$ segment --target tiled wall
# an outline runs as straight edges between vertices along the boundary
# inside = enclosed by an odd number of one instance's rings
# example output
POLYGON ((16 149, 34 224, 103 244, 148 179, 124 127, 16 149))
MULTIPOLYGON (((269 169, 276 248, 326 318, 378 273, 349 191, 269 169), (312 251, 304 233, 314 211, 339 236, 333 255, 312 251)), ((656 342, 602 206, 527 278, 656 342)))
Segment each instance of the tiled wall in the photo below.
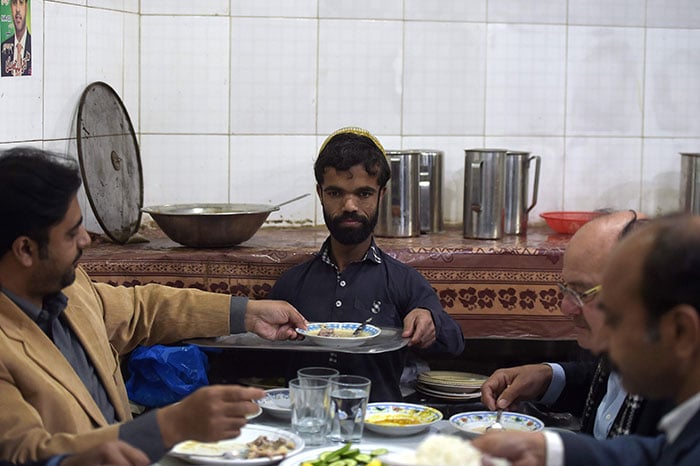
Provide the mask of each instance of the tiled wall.
MULTIPOLYGON (((123 98, 139 134, 145 189, 145 204, 192 202, 249 202, 276 203, 314 189, 312 165, 318 147, 326 135, 342 125, 359 125, 374 131, 388 149, 430 148, 445 151, 444 210, 447 223, 461 223, 465 148, 496 147, 530 151, 543 156, 539 201, 529 218, 537 222, 540 211, 633 208, 656 214, 678 209, 680 151, 700 151, 700 2, 693 0, 215 0, 196 2, 189 0, 31 0, 35 75, 30 78, 0 78, 0 106, 15 110, 2 112, 0 148, 24 142, 72 152, 72 122, 81 91, 92 81, 103 80, 111 84, 123 98)), ((309 198, 281 208, 269 220, 298 224, 323 223, 316 199, 309 198)))

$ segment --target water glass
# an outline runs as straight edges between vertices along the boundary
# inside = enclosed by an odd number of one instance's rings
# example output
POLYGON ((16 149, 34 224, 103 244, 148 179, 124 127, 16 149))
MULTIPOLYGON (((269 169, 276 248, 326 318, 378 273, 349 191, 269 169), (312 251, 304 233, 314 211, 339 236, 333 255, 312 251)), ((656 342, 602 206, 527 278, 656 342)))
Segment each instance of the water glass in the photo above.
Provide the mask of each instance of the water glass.
POLYGON ((367 405, 369 399, 371 384, 370 379, 361 376, 347 375, 338 375, 330 378, 330 431, 329 438, 334 441, 347 443, 348 442, 356 443, 361 442, 367 405))
POLYGON ((332 376, 339 375, 339 371, 335 369, 327 367, 306 367, 297 370, 297 378, 319 378, 327 380, 332 376))
POLYGON ((317 378, 302 379, 296 378, 289 381, 289 395, 291 407, 291 429, 304 440, 306 445, 323 445, 327 436, 329 423, 328 415, 330 402, 329 397, 328 380, 317 378))

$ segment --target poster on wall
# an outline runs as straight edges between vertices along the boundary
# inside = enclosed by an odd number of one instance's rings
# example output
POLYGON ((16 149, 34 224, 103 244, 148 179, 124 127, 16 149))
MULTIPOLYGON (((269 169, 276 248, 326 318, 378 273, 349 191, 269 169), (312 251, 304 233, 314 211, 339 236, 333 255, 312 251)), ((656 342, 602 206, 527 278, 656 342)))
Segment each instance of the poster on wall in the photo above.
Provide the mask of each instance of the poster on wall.
POLYGON ((1 43, 0 66, 0 73, 2 77, 31 76, 32 72, 31 18, 31 12, 30 0, 0 0, 0 37, 1 43))

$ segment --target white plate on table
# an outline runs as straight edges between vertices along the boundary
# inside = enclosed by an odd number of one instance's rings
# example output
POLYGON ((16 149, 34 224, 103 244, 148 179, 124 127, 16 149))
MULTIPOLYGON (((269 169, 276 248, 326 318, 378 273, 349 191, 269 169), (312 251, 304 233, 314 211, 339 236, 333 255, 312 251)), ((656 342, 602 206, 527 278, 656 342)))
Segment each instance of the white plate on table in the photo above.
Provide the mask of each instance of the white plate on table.
MULTIPOLYGON (((308 450, 296 455, 287 457, 286 459, 279 464, 279 466, 298 466, 307 461, 311 462, 317 459, 321 453, 328 451, 334 451, 342 447, 342 444, 337 444, 308 450)), ((359 448, 360 452, 368 454, 373 451, 379 449, 386 449, 391 454, 403 453, 413 451, 405 447, 398 446, 382 443, 362 443, 352 444, 351 448, 359 448)))
POLYGON ((368 404, 364 424, 365 428, 371 431, 384 435, 395 436, 412 435, 425 430, 443 418, 442 413, 437 409, 423 405, 397 402, 375 402, 368 404))
MULTIPOLYGON (((455 414, 449 420, 452 425, 464 432, 471 438, 484 434, 486 427, 496 422, 497 412, 493 411, 475 411, 455 414)), ((509 431, 532 432, 541 431, 544 427, 544 422, 535 417, 520 413, 503 411, 501 423, 505 430, 509 431)))
POLYGON ((265 412, 275 417, 282 419, 291 419, 291 405, 289 395, 289 388, 277 388, 265 390, 265 397, 257 401, 257 402, 265 412))
POLYGON ((305 445, 303 439, 292 433, 281 429, 259 425, 246 425, 241 430, 241 434, 235 438, 209 443, 190 441, 182 442, 177 445, 167 454, 192 464, 209 465, 254 466, 275 464, 284 459, 302 451, 305 445), (224 452, 229 451, 241 452, 246 449, 246 443, 251 442, 263 434, 272 440, 283 438, 293 443, 294 447, 284 456, 280 455, 269 457, 248 459, 242 458, 227 458, 223 456, 224 452))
POLYGON ((341 347, 345 348, 359 346, 379 336, 381 332, 380 328, 369 324, 362 330, 358 336, 353 336, 352 333, 362 323, 356 322, 328 322, 322 323, 309 323, 306 330, 298 328, 295 331, 319 346, 337 347, 341 347), (318 334, 324 329, 334 333, 334 335, 328 336, 322 336, 318 334))

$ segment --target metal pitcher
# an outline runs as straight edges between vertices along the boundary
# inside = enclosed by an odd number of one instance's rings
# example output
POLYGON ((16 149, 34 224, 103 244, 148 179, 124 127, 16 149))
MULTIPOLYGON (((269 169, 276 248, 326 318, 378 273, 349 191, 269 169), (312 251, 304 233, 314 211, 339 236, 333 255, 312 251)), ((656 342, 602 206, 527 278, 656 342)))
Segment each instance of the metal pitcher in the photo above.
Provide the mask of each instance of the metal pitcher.
POLYGON ((700 215, 700 153, 680 153, 681 157, 681 175, 680 198, 680 208, 685 212, 695 215, 700 215))
POLYGON ((378 221, 374 231, 376 236, 389 237, 411 237, 420 235, 419 198, 419 179, 420 153, 415 151, 387 151, 386 155, 391 171, 391 177, 386 186, 386 191, 379 205, 378 221))
POLYGON ((442 231, 444 226, 443 219, 442 203, 443 155, 443 151, 423 150, 417 150, 420 154, 420 180, 419 184, 420 198, 420 227, 421 233, 429 233, 442 231))
POLYGON ((519 235, 527 233, 528 213, 536 204, 537 200, 541 160, 540 156, 532 155, 528 152, 508 151, 505 163, 505 208, 504 235, 519 235), (533 159, 535 164, 534 180, 532 197, 532 201, 528 206, 529 171, 533 159))
POLYGON ((463 233, 465 238, 490 239, 499 239, 503 236, 504 218, 505 184, 505 162, 507 151, 503 149, 470 149, 465 151, 464 207, 463 214, 463 233))

